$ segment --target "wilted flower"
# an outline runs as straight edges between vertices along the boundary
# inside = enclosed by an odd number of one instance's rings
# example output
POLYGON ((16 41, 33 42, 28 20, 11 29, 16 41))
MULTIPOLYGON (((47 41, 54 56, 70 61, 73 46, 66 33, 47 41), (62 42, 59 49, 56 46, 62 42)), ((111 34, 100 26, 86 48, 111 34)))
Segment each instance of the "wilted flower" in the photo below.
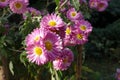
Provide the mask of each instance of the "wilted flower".
POLYGON ((66 70, 70 65, 74 58, 72 51, 68 48, 66 48, 61 52, 61 56, 59 58, 55 58, 57 59, 53 61, 53 67, 57 70, 66 70))

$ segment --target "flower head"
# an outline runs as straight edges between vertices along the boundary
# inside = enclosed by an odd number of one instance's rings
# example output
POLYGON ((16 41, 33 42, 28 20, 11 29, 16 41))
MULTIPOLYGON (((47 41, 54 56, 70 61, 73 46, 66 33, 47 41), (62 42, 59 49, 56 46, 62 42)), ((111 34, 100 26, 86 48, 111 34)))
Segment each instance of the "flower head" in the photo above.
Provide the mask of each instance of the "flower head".
POLYGON ((27 5, 25 1, 21 0, 13 0, 15 1, 11 1, 9 5, 11 10, 13 11, 13 13, 21 14, 25 13, 25 12, 27 9, 27 5))
POLYGON ((74 28, 71 26, 67 26, 65 32, 64 31, 65 35, 64 39, 63 43, 64 41, 64 46, 74 46, 75 45, 75 41, 73 35, 74 37, 74 33, 72 32, 74 32, 74 28))
POLYGON ((73 38, 75 42, 76 45, 84 44, 88 41, 87 38, 88 36, 81 31, 77 29, 75 31, 74 29, 74 34, 73 38))
POLYGON ((70 65, 74 58, 72 51, 68 48, 66 48, 61 52, 61 56, 59 58, 55 58, 57 59, 53 61, 53 67, 57 70, 66 70, 70 65))
POLYGON ((37 16, 41 14, 39 10, 35 9, 36 8, 29 7, 28 10, 32 15, 33 16, 37 16))
POLYGON ((61 51, 63 47, 62 44, 62 40, 59 38, 61 37, 56 34, 52 32, 49 32, 48 30, 47 34, 43 37, 43 46, 45 47, 45 51, 50 61, 51 60, 52 61, 53 60, 60 55, 60 51, 61 51))
POLYGON ((71 20, 76 20, 84 18, 83 17, 83 16, 81 12, 77 12, 74 8, 72 8, 68 10, 67 13, 67 18, 71 20))
POLYGON ((29 60, 29 61, 33 63, 34 62, 38 65, 40 65, 45 64, 48 60, 48 59, 44 51, 45 51, 43 46, 42 46, 39 44, 34 44, 32 45, 27 47, 26 49, 27 53, 27 57, 29 60))
POLYGON ((90 0, 89 3, 90 8, 94 9, 97 8, 98 4, 98 0, 90 0))
POLYGON ((10 0, 0 0, 0 7, 4 7, 8 5, 9 1, 10 0))
POLYGON ((110 0, 90 0, 89 2, 90 8, 95 9, 98 11, 100 11, 100 12, 105 10, 108 6, 108 1, 110 0))
POLYGON ((83 32, 87 35, 89 35, 92 30, 92 26, 91 25, 88 21, 82 20, 78 21, 77 21, 74 26, 74 27, 83 32))
POLYGON ((118 67, 116 70, 116 76, 115 76, 117 80, 120 80, 120 69, 118 67))
POLYGON ((48 29, 58 29, 59 27, 63 27, 65 23, 63 22, 61 17, 55 14, 50 14, 52 15, 49 14, 45 16, 44 16, 41 21, 40 24, 40 26, 48 29))
MULTIPOLYGON (((29 34, 28 35, 25 40, 27 46, 34 45, 32 44, 39 43, 42 38, 40 37, 43 37, 45 33, 45 30, 41 28, 37 28, 35 29, 29 34)), ((47 32, 47 31, 46 30, 46 32, 47 32)))
POLYGON ((98 2, 97 10, 100 11, 100 12, 105 10, 108 6, 108 2, 105 0, 101 1, 98 2))

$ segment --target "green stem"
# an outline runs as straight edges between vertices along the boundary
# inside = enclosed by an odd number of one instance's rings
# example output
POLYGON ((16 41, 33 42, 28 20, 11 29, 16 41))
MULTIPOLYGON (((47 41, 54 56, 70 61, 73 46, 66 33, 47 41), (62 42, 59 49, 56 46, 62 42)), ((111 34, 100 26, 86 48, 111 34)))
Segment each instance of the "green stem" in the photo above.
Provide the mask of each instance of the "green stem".
POLYGON ((51 66, 50 68, 51 76, 51 80, 61 80, 59 75, 57 71, 51 66))

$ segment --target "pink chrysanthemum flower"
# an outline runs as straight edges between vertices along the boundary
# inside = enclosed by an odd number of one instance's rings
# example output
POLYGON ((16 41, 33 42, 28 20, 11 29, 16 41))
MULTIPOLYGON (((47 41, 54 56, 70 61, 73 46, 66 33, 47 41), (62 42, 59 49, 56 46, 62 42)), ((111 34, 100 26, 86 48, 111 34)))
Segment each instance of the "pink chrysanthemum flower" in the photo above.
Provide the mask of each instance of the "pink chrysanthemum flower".
POLYGON ((77 29, 75 30, 74 31, 74 36, 73 37, 76 45, 84 44, 88 41, 87 37, 89 36, 87 35, 81 31, 77 29))
POLYGON ((74 33, 73 34, 74 28, 70 26, 67 26, 65 32, 64 42, 63 40, 64 44, 64 46, 74 46, 75 44, 74 37, 73 39, 74 33))
POLYGON ((26 2, 25 2, 22 0, 13 0, 15 1, 11 1, 9 5, 11 10, 13 11, 13 13, 21 14, 25 13, 27 9, 27 5, 26 2))
POLYGON ((83 16, 81 12, 77 12, 74 8, 72 8, 68 10, 67 13, 67 17, 68 19, 73 20, 83 19, 83 16))
POLYGON ((38 28, 34 29, 31 33, 30 35, 29 33, 25 40, 27 46, 34 45, 32 44, 38 43, 39 43, 39 42, 42 36, 43 37, 45 33, 44 30, 45 32, 45 30, 41 28, 38 28))
POLYGON ((120 80, 120 69, 118 67, 116 70, 115 78, 118 80, 120 80))
POLYGON ((72 52, 69 48, 65 48, 61 53, 61 56, 55 60, 53 62, 53 67, 57 70, 65 70, 69 67, 71 63, 74 59, 74 56, 72 52))
POLYGON ((34 8, 30 7, 29 6, 28 11, 33 15, 31 16, 36 16, 41 15, 40 11, 34 8))
POLYGON ((60 53, 59 53, 62 49, 63 48, 62 44, 62 40, 59 38, 61 37, 56 34, 52 32, 49 32, 49 30, 43 38, 43 46, 45 47, 45 51, 50 61, 54 60, 54 59, 60 55, 60 53))
POLYGON ((97 8, 98 4, 98 0, 90 0, 89 3, 90 8, 95 9, 97 8))
POLYGON ((75 28, 79 28, 77 29, 83 32, 87 35, 89 35, 89 34, 92 30, 92 26, 91 25, 88 21, 83 20, 77 21, 76 20, 75 26, 74 24, 75 28))
POLYGON ((9 0, 0 0, 0 7, 2 8, 7 6, 9 2, 9 0))
POLYGON ((100 1, 99 1, 97 6, 97 10, 101 12, 105 10, 108 6, 108 2, 106 0, 102 0, 100 1))
POLYGON ((108 0, 90 0, 89 2, 90 8, 95 9, 98 11, 102 12, 103 11, 108 7, 108 0))
POLYGON ((28 5, 29 5, 29 0, 22 0, 28 5))
POLYGON ((42 46, 39 44, 33 44, 35 45, 28 46, 26 49, 27 53, 26 51, 27 55, 27 59, 28 58, 30 62, 34 63, 34 61, 37 65, 41 65, 46 63, 47 61, 48 63, 48 59, 45 52, 43 51, 45 51, 43 46, 42 46))
POLYGON ((52 15, 49 14, 45 16, 44 16, 41 21, 40 24, 40 26, 45 28, 48 29, 57 29, 64 26, 65 23, 63 21, 61 17, 55 14, 50 14, 52 15))

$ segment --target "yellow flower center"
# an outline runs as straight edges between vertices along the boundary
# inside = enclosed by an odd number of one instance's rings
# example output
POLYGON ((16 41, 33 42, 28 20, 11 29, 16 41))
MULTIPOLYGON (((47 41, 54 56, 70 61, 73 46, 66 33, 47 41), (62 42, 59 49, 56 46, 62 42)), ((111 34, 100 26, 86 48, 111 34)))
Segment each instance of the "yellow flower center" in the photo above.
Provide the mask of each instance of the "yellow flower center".
POLYGON ((100 3, 98 6, 101 8, 105 7, 104 6, 104 4, 100 3))
POLYGON ((37 35, 34 39, 35 42, 39 41, 40 37, 38 36, 37 35))
POLYGON ((34 49, 34 53, 39 56, 42 54, 42 48, 40 47, 35 47, 34 49))
POLYGON ((120 78, 120 73, 118 73, 117 78, 120 78))
POLYGON ((36 12, 34 11, 30 12, 33 14, 31 15, 36 15, 36 12))
POLYGON ((66 63, 68 62, 68 57, 64 58, 63 62, 66 63))
POLYGON ((22 7, 22 4, 20 3, 16 3, 15 6, 18 10, 19 9, 22 7))
POLYGON ((50 41, 46 41, 45 44, 46 49, 50 51, 52 48, 53 47, 51 42, 50 41))
POLYGON ((71 16, 75 17, 73 16, 76 16, 76 12, 72 12, 71 15, 71 16))
POLYGON ((85 31, 86 30, 86 26, 85 25, 81 25, 80 28, 80 30, 85 31))
POLYGON ((0 2, 5 2, 7 0, 0 0, 0 2))
POLYGON ((83 37, 83 35, 82 34, 78 34, 76 35, 77 39, 82 39, 83 37))
POLYGON ((94 7, 95 3, 96 2, 92 2, 91 5, 92 6, 94 7))
POLYGON ((70 35, 71 31, 72 30, 68 27, 65 32, 66 32, 66 35, 70 35))
POLYGON ((58 24, 54 21, 52 20, 50 21, 49 21, 48 25, 52 27, 56 26, 58 24))

